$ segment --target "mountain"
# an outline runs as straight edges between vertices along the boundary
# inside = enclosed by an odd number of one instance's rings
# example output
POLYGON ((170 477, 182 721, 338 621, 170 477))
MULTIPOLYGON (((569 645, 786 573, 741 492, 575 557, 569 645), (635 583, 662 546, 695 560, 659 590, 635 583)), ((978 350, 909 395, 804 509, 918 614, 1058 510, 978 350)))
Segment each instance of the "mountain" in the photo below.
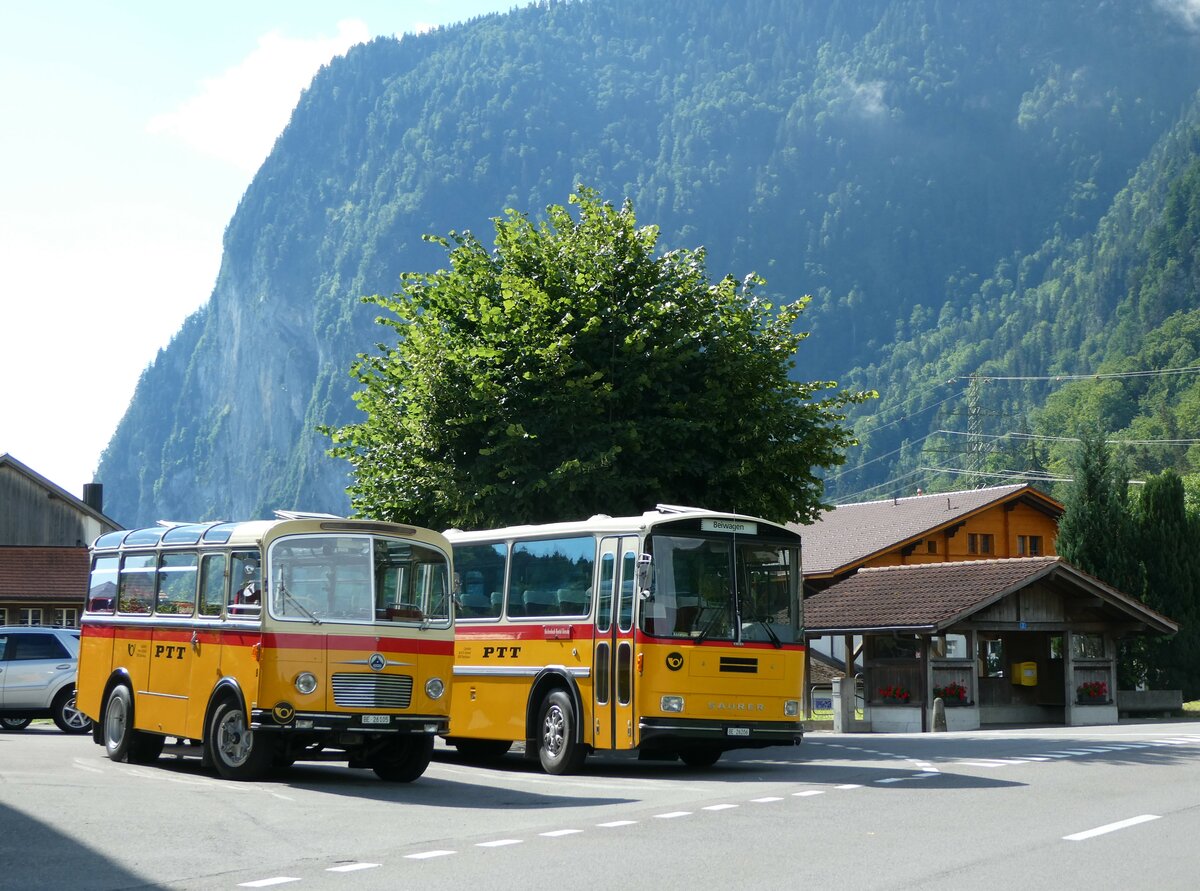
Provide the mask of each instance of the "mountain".
MULTIPOLYGON (((226 229, 222 265, 211 297, 147 369, 99 465, 110 515, 132 526, 161 518, 259 517, 278 507, 346 511, 346 467, 327 457, 317 426, 353 420, 351 363, 382 336, 359 296, 397 291, 401 272, 445 266, 445 254, 420 236, 470 228, 487 241, 491 220, 510 207, 536 214, 585 182, 614 203, 630 197, 642 222, 660 225, 662 248, 706 246, 711 275, 761 273, 783 299, 814 293, 799 375, 878 387, 884 397, 856 421, 866 442, 829 481, 834 495, 872 486, 923 462, 917 441, 942 421, 927 407, 957 392, 944 382, 994 362, 1085 364, 1084 347, 1104 356, 1105 313, 1119 312, 1127 259, 1088 253, 1107 237, 1136 240, 1167 206, 1165 164, 1180 164, 1200 73, 1200 54, 1183 2, 1130 3, 1065 0, 1011 4, 938 0, 745 0, 581 0, 540 4, 403 40, 381 39, 357 47, 318 72, 226 229), (1028 295, 1067 267, 1114 282, 1103 307, 1089 290, 1043 292, 1029 316, 1028 295), (1064 313, 1073 318, 1036 353, 1012 346, 1051 329, 1064 313)), ((1016 400, 1022 424, 1038 423, 1027 393, 1016 400)))

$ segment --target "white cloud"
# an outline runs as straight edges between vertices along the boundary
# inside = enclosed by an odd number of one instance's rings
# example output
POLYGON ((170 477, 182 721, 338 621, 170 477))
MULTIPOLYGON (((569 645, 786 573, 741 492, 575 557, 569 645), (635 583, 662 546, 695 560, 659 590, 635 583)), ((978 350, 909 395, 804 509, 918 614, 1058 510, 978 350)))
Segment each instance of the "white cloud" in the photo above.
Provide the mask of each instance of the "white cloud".
POLYGON ((352 19, 339 22, 337 35, 331 38, 299 39, 285 37, 279 31, 271 31, 259 39, 257 48, 241 62, 216 77, 203 81, 201 91, 173 111, 153 118, 147 126, 150 133, 170 135, 203 154, 215 157, 250 173, 257 170, 286 125, 303 89, 307 87, 319 68, 354 45, 370 39, 368 28, 362 21, 352 19))
POLYGON ((1200 31, 1200 0, 1156 0, 1156 4, 1162 9, 1175 18, 1186 28, 1193 31, 1200 31))

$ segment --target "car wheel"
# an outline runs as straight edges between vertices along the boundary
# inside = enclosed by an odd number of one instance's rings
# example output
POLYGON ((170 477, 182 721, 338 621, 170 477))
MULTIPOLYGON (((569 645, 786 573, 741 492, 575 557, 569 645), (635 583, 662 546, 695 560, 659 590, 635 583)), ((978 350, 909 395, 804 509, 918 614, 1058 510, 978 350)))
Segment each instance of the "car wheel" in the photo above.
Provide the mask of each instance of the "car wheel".
POLYGON ((238 703, 231 699, 223 699, 213 710, 205 743, 208 748, 209 757, 221 777, 234 780, 252 780, 263 776, 275 761, 275 745, 269 734, 257 733, 250 729, 244 712, 238 703))
POLYGON ((61 731, 68 734, 82 734, 90 732, 93 721, 77 709, 75 689, 68 688, 63 690, 56 696, 52 706, 52 717, 54 722, 61 731))
POLYGON ((30 725, 33 719, 22 717, 0 717, 0 731, 9 732, 17 732, 22 731, 30 725))
POLYGON ((539 711, 539 726, 538 754, 540 762, 546 773, 556 775, 573 773, 581 767, 587 752, 575 737, 575 713, 569 696, 563 690, 556 690, 547 695, 539 711))

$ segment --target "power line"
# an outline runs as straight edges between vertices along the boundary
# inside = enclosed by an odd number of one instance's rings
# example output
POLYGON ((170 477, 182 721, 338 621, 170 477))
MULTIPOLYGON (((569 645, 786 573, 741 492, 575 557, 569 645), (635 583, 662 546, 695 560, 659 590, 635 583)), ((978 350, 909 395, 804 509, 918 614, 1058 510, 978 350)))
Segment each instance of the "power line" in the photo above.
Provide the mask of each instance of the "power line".
POLYGON ((963 379, 971 381, 978 380, 983 382, 1004 381, 1062 381, 1116 379, 1200 373, 1200 365, 1179 368, 1157 369, 1127 372, 1094 373, 1090 374, 1071 374, 1011 376, 976 374, 963 376, 963 379))
MULTIPOLYGON (((980 437, 992 439, 1000 439, 1009 438, 1023 440, 1060 442, 1080 442, 1078 437, 1067 437, 1009 431, 1001 434, 988 434, 940 429, 933 432, 949 435, 969 437, 980 437)), ((1154 445, 1158 444, 1169 445, 1196 444, 1200 442, 1200 438, 1168 439, 1127 439, 1119 438, 1105 440, 1106 444, 1115 445, 1154 445)))

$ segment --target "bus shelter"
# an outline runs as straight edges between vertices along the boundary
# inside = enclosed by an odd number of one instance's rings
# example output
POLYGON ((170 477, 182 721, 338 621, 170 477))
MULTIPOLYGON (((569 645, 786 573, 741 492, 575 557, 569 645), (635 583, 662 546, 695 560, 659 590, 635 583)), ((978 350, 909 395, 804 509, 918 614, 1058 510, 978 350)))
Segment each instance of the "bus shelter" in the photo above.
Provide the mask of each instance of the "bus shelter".
POLYGON ((985 725, 1056 723, 1075 726, 1116 723, 1117 647, 1121 640, 1133 635, 1170 635, 1179 630, 1176 622, 1071 565, 1058 556, 866 568, 805 601, 806 639, 843 636, 847 661, 844 695, 857 688, 864 704, 862 725, 851 728, 881 732, 916 732, 931 729, 933 700, 943 699, 948 730, 970 730, 985 725))

